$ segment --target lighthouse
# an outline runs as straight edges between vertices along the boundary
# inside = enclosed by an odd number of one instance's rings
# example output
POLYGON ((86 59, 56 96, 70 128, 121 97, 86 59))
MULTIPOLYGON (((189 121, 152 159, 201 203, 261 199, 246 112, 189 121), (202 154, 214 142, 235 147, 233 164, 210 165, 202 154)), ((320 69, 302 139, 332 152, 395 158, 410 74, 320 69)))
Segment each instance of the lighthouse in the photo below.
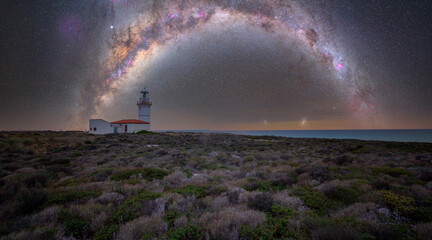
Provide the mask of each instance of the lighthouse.
POLYGON ((112 122, 108 122, 102 119, 89 119, 89 133, 91 134, 128 133, 136 133, 143 130, 150 131, 150 109, 152 105, 149 99, 149 93, 145 87, 141 92, 141 96, 138 100, 137 104, 138 108, 138 119, 125 119, 117 121, 112 122))
POLYGON ((139 93, 141 93, 141 97, 139 99, 137 103, 138 109, 138 120, 139 120, 150 123, 150 109, 152 105, 149 98, 149 93, 147 89, 145 88, 139 93))

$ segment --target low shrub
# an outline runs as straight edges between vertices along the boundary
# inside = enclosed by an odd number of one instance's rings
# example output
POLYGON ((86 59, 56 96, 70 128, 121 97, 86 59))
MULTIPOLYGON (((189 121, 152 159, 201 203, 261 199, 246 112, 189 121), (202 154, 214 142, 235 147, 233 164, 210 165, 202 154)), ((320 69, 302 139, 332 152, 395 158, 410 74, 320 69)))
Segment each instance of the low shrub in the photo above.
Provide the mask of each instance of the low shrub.
POLYGON ((146 216, 141 217, 129 222, 121 226, 117 234, 116 235, 116 239, 121 240, 135 240, 133 239, 142 240, 166 239, 162 237, 168 228, 168 224, 164 221, 160 215, 156 215, 152 217, 146 216))
POLYGON ((293 216, 293 212, 291 208, 286 207, 275 204, 275 205, 272 206, 271 210, 271 214, 273 217, 280 218, 291 218, 293 216))
POLYGON ((0 239, 4 240, 29 240, 27 239, 36 240, 54 240, 59 238, 55 236, 58 231, 59 230, 55 227, 39 227, 29 230, 24 230, 17 233, 13 233, 9 235, 0 239))
POLYGON ((263 239, 267 240, 286 239, 298 239, 297 229, 296 225, 283 218, 277 218, 269 217, 265 223, 258 226, 254 227, 247 225, 240 227, 239 231, 240 239, 247 240, 263 239))
POLYGON ((158 133, 154 132, 153 132, 145 130, 141 130, 141 131, 136 132, 136 134, 145 135, 155 135, 158 133))
POLYGON ((331 188, 324 191, 324 195, 330 199, 342 202, 345 204, 350 204, 356 202, 359 196, 364 193, 360 189, 353 187, 347 187, 337 186, 331 188))
POLYGON ((86 182, 88 180, 81 178, 70 178, 72 179, 67 179, 57 183, 56 185, 55 183, 55 187, 62 187, 73 186, 77 186, 86 182))
POLYGON ((381 174, 385 174, 389 175, 393 177, 398 177, 402 175, 404 175, 411 176, 412 174, 408 169, 404 168, 400 168, 384 167, 373 167, 372 169, 373 173, 378 175, 381 174))
POLYGON ((338 165, 344 165, 346 163, 352 163, 353 161, 353 157, 352 157, 348 155, 341 155, 331 160, 338 165))
POLYGON ((318 228, 317 229, 312 231, 312 239, 317 240, 365 240, 369 238, 362 238, 362 236, 352 227, 346 225, 342 226, 334 225, 329 225, 331 226, 326 226, 318 228))
POLYGON ((309 173, 309 176, 318 181, 322 183, 323 182, 331 179, 332 177, 332 173, 329 168, 330 167, 324 166, 316 166, 312 168, 309 173))
POLYGON ((77 214, 73 214, 65 210, 61 210, 59 214, 58 220, 63 224, 64 228, 64 232, 66 236, 72 236, 79 239, 83 239, 88 237, 91 233, 89 232, 90 226, 90 220, 86 219, 82 217, 77 214))
POLYGON ((323 215, 327 214, 330 207, 330 202, 328 198, 322 193, 311 188, 307 187, 299 187, 293 189, 292 192, 293 195, 297 196, 303 201, 306 206, 312 209, 318 213, 319 215, 323 215))
POLYGON ((262 180, 258 181, 254 179, 248 179, 248 183, 242 187, 248 191, 253 191, 272 192, 279 191, 283 190, 287 188, 287 186, 276 181, 274 182, 270 180, 262 180))
POLYGON ((115 204, 117 206, 123 201, 125 197, 121 194, 116 192, 110 192, 112 193, 107 193, 100 195, 97 199, 96 197, 96 202, 106 205, 106 204, 111 203, 115 204))
MULTIPOLYGON (((267 220, 262 224, 258 226, 245 225, 240 228, 240 233, 241 239, 297 239, 297 227, 292 222, 288 221, 293 215, 292 209, 278 205, 273 205, 268 209, 267 214, 267 220)), ((262 200, 272 201, 272 199, 264 199, 262 200)))
POLYGON ((256 227, 264 223, 266 219, 265 214, 259 211, 251 210, 244 210, 241 208, 228 208, 218 212, 206 212, 200 217, 199 221, 199 225, 203 227, 207 232, 207 236, 211 239, 225 240, 238 239, 238 231, 241 226, 246 225, 256 227))
POLYGON ((249 195, 247 204, 249 208, 265 212, 270 212, 272 209, 274 202, 273 198, 272 197, 269 193, 262 193, 255 196, 250 196, 249 195))
POLYGON ((375 189, 380 190, 390 190, 391 188, 390 183, 384 179, 380 178, 378 179, 376 179, 371 182, 371 186, 375 189))
POLYGON ((116 232, 120 229, 120 226, 116 224, 111 224, 106 226, 105 226, 96 233, 94 239, 97 240, 111 240, 115 239, 116 232))
POLYGON ((14 203, 14 209, 7 209, 12 211, 12 213, 17 215, 24 214, 32 213, 34 211, 39 209, 45 202, 47 198, 47 194, 41 186, 40 185, 35 187, 29 188, 25 187, 21 187, 18 192, 15 196, 14 203))
POLYGON ((161 194, 157 193, 144 191, 136 195, 122 203, 115 211, 113 215, 110 217, 109 221, 112 223, 124 223, 132 220, 136 218, 140 215, 140 211, 142 210, 144 202, 154 200, 161 196, 159 195, 161 194))
POLYGON ((429 223, 423 223, 415 226, 416 234, 417 232, 418 239, 427 240, 432 240, 432 225, 429 223))
POLYGON ((371 224, 367 226, 365 226, 367 234, 371 235, 372 236, 368 239, 390 240, 413 240, 418 239, 412 225, 406 224, 371 224))
POLYGON ((418 207, 412 212, 408 214, 407 215, 412 219, 419 222, 432 222, 432 206, 426 206, 428 207, 421 206, 419 207, 418 207))
POLYGON ((168 227, 171 228, 175 225, 174 224, 175 220, 181 216, 183 215, 178 211, 176 210, 171 210, 167 212, 166 212, 163 218, 168 224, 168 227))
POLYGON ((424 170, 426 171, 422 171, 419 177, 420 180, 425 181, 432 181, 432 170, 424 170))
POLYGON ((104 181, 112 174, 113 170, 110 168, 105 168, 98 171, 92 176, 91 177, 91 181, 104 181))
POLYGON ((204 231, 200 227, 195 225, 189 224, 189 225, 176 229, 171 230, 168 234, 168 240, 200 240, 204 239, 204 231))
POLYGON ((336 213, 332 215, 333 219, 346 219, 353 218, 359 220, 369 220, 374 221, 377 217, 377 213, 376 213, 378 206, 376 203, 370 202, 357 202, 345 208, 340 210, 336 213))
POLYGON ((137 168, 139 169, 134 169, 124 170, 120 172, 114 174, 111 178, 111 180, 117 181, 129 179, 132 177, 137 178, 142 178, 148 181, 151 181, 155 179, 162 179, 169 174, 168 173, 168 172, 164 170, 160 169, 148 168, 137 168))
POLYGON ((228 190, 227 195, 229 203, 234 204, 238 204, 240 201, 240 194, 243 192, 239 189, 234 189, 229 191, 228 190))
POLYGON ((49 194, 49 198, 47 204, 48 205, 60 204, 64 204, 69 202, 80 201, 88 200, 88 199, 97 197, 103 193, 100 191, 87 191, 75 189, 71 189, 69 190, 61 190, 52 192, 49 194))
POLYGON ((46 184, 49 179, 49 174, 45 172, 38 172, 30 174, 22 179, 22 183, 27 187, 34 187, 38 184, 43 185, 41 186, 46 186, 46 184))
POLYGON ((193 195, 197 197, 198 198, 202 198, 209 195, 219 195, 223 192, 227 191, 227 188, 223 186, 203 185, 187 185, 183 187, 171 191, 184 195, 193 195))
POLYGON ((297 176, 294 171, 288 173, 288 172, 279 171, 277 172, 273 172, 270 177, 270 180, 274 186, 290 186, 295 183, 297 179, 296 180, 297 176))
POLYGON ((331 169, 337 179, 342 180, 361 179, 372 180, 373 177, 364 169, 352 167, 332 167, 329 169, 331 169))
POLYGON ((399 212, 403 214, 408 214, 412 213, 417 210, 416 209, 415 205, 415 201, 414 199, 410 197, 397 194, 391 191, 385 190, 386 191, 382 191, 382 198, 383 202, 387 205, 393 210, 399 212))
POLYGON ((176 186, 180 186, 188 177, 186 173, 181 171, 177 171, 170 174, 165 177, 164 176, 163 183, 165 184, 169 186, 169 187, 176 186))

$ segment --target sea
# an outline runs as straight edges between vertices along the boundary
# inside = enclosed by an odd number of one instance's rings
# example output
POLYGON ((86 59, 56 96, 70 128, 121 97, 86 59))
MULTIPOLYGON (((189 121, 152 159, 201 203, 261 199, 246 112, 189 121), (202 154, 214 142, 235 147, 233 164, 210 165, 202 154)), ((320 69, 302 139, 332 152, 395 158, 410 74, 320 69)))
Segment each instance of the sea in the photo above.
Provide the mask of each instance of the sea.
POLYGON ((195 132, 218 133, 227 133, 243 135, 266 136, 277 136, 297 138, 314 138, 337 139, 347 139, 370 140, 384 141, 407 142, 423 142, 432 143, 432 129, 398 129, 390 130, 384 130, 260 130, 238 131, 225 131, 203 130, 176 130, 173 132, 195 132))

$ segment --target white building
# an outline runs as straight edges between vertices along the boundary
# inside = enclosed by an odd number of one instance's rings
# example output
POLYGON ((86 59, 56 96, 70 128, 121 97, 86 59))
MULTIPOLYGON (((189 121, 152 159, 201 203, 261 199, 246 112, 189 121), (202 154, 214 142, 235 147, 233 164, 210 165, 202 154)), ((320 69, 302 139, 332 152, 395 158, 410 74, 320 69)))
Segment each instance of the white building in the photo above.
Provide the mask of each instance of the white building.
POLYGON ((150 130, 150 109, 152 105, 149 98, 149 92, 144 88, 141 92, 142 95, 139 99, 137 103, 138 109, 138 119, 128 119, 111 122, 108 122, 102 119, 89 119, 89 133, 94 134, 124 133, 135 133, 142 130, 150 130))

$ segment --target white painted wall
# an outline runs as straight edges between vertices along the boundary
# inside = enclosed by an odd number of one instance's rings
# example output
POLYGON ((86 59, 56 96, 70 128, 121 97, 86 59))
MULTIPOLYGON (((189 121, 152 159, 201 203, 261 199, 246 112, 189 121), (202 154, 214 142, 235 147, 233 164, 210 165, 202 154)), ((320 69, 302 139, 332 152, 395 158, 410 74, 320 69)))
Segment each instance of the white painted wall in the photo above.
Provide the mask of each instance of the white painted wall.
POLYGON ((142 130, 146 130, 149 131, 150 129, 150 124, 128 124, 128 133, 135 133, 142 130))
POLYGON ((89 122, 89 133, 94 134, 105 134, 112 133, 112 131, 111 124, 108 122, 104 120, 100 119, 90 119, 89 122), (96 127, 96 131, 95 129, 96 127))
POLYGON ((150 128, 149 124, 112 124, 112 132, 114 132, 114 128, 118 127, 117 128, 117 133, 135 133, 142 130, 146 130, 149 131, 150 129, 150 128), (125 132, 125 125, 127 125, 127 132, 125 132))
POLYGON ((138 120, 139 120, 151 123, 150 122, 150 110, 151 106, 149 105, 139 105, 138 116, 138 120))

